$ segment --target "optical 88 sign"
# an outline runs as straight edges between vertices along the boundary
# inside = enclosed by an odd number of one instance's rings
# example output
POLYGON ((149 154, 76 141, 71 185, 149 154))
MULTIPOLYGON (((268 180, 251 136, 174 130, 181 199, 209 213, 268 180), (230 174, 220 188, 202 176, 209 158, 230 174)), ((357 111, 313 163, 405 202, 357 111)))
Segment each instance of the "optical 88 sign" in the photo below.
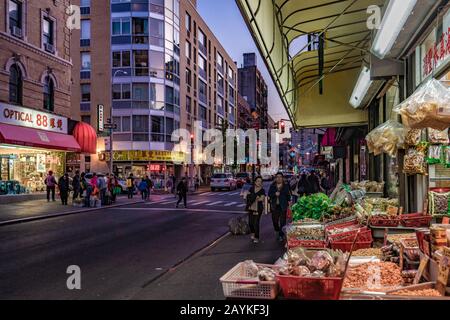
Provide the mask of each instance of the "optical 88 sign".
POLYGON ((67 134, 68 130, 67 118, 44 112, 36 110, 0 103, 0 122, 8 124, 21 126, 43 130, 67 134))

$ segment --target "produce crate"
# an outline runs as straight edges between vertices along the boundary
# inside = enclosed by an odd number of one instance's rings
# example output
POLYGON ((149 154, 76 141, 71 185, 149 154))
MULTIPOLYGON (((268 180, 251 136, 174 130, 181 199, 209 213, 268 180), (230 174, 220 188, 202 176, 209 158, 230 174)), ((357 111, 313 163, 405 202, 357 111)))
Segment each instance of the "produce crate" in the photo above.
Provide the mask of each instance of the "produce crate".
POLYGON ((335 228, 339 228, 353 225, 358 224, 358 222, 355 216, 351 216, 346 218, 340 219, 330 222, 326 223, 326 225, 325 229, 327 230, 335 228))
MULTIPOLYGON (((359 242, 368 241, 372 241, 373 239, 371 230, 367 230, 359 233, 356 240, 359 242)), ((334 239, 334 241, 347 242, 353 242, 351 241, 355 240, 355 235, 350 235, 352 236, 343 237, 336 239, 334 239)))
MULTIPOLYGON (((279 290, 279 286, 277 281, 259 281, 252 278, 246 272, 243 261, 234 267, 223 276, 220 280, 222 284, 224 295, 227 298, 259 299, 273 300, 277 297, 279 290)), ((269 265, 258 264, 258 267, 263 267, 276 268, 276 267, 269 265)))
POLYGON ((340 241, 346 239, 352 239, 352 241, 357 234, 358 236, 358 240, 362 238, 362 237, 366 237, 369 233, 371 238, 371 230, 370 230, 366 227, 362 227, 353 230, 336 234, 330 235, 328 236, 328 240, 331 241, 340 241))
POLYGON ((410 241, 418 241, 414 238, 410 239, 402 239, 401 238, 400 243, 403 248, 403 252, 406 257, 410 260, 412 261, 416 261, 420 259, 420 250, 418 244, 416 245, 418 246, 412 246, 407 242, 410 241))
POLYGON ((390 219, 379 217, 371 217, 370 220, 370 224, 371 226, 382 227, 398 227, 400 223, 401 218, 390 219))
POLYGON ((325 232, 328 234, 329 233, 333 230, 337 229, 341 229, 356 226, 360 225, 359 224, 357 220, 353 220, 351 221, 343 222, 335 224, 327 224, 325 228, 325 232))
POLYGON ((415 213, 413 214, 404 214, 400 216, 401 222, 401 224, 405 227, 418 227, 416 228, 425 227, 429 227, 432 219, 432 216, 428 215, 424 215, 420 213, 415 213))
POLYGON ((337 300, 339 299, 343 283, 343 278, 321 278, 277 275, 277 278, 282 291, 285 298, 289 299, 310 300, 337 300))
POLYGON ((340 241, 333 242, 335 241, 330 242, 330 248, 334 250, 340 250, 344 252, 351 252, 352 250, 352 246, 353 246, 353 250, 354 251, 361 249, 366 249, 371 248, 372 244, 373 240, 368 241, 359 241, 355 242, 354 247, 353 244, 353 241, 349 242, 338 242, 340 241))
POLYGON ((325 240, 302 240, 294 239, 290 238, 292 239, 288 239, 287 243, 288 249, 297 248, 297 247, 312 248, 326 248, 327 244, 325 240))

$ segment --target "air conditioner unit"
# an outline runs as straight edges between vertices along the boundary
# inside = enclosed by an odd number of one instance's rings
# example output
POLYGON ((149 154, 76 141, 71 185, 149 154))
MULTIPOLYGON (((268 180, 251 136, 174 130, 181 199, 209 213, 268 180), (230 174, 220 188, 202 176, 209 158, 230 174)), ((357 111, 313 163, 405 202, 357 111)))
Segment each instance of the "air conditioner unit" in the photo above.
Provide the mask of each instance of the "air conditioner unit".
POLYGON ((44 43, 44 48, 47 52, 54 53, 55 51, 55 49, 53 45, 48 43, 44 43))
POLYGON ((14 26, 12 29, 12 34, 17 37, 21 38, 22 36, 22 29, 14 26))

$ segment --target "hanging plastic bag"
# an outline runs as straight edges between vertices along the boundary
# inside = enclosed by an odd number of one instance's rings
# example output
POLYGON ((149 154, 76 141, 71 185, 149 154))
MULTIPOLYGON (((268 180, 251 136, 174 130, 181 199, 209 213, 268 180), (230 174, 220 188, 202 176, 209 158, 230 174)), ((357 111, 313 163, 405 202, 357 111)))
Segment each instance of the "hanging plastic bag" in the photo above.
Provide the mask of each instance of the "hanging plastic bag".
POLYGON ((430 143, 439 144, 448 144, 450 143, 449 138, 449 131, 450 130, 446 129, 442 131, 429 128, 428 131, 428 140, 430 143))
POLYGON ((369 152, 374 153, 374 155, 379 155, 382 153, 388 153, 391 157, 395 157, 399 148, 403 148, 405 142, 406 130, 404 126, 398 122, 393 120, 389 120, 376 128, 367 135, 366 139, 368 146, 369 152))
POLYGON ((421 152, 414 148, 409 148, 411 149, 408 149, 407 153, 404 158, 404 168, 403 170, 405 174, 411 175, 415 175, 417 174, 422 175, 426 175, 427 173, 425 161, 425 153, 421 152))
POLYGON ((409 146, 416 146, 420 141, 422 133, 422 130, 420 129, 410 129, 407 133, 405 139, 405 144, 409 146))
POLYGON ((430 79, 419 88, 406 100, 394 108, 393 111, 401 115, 403 123, 408 127, 415 129, 419 129, 432 128, 438 130, 444 130, 450 126, 450 93, 448 89, 436 79, 430 79))
POLYGON ((447 168, 450 168, 450 148, 449 146, 445 146, 442 148, 443 158, 442 156, 443 162, 447 168))
POLYGON ((440 164, 441 162, 442 151, 442 147, 439 145, 430 145, 428 149, 427 163, 432 165, 436 164, 440 164))

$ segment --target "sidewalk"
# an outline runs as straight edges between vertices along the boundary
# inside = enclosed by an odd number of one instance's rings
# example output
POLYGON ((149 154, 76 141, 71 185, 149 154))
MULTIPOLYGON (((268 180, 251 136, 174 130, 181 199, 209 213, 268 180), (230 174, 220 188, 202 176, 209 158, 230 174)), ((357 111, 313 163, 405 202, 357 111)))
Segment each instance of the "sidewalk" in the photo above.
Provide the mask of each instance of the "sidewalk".
POLYGON ((63 206, 59 200, 53 202, 49 202, 45 199, 28 201, 8 204, 0 204, 0 226, 3 225, 35 220, 66 215, 99 210, 107 208, 123 206, 142 202, 139 196, 135 196, 134 199, 129 199, 125 196, 119 197, 114 205, 97 208, 87 208, 73 207, 69 201, 69 206, 63 206))
POLYGON ((276 240, 271 221, 271 215, 263 217, 261 222, 262 232, 261 239, 263 240, 258 244, 251 243, 249 236, 238 236, 228 235, 221 239, 211 246, 199 252, 161 277, 149 283, 142 291, 131 299, 146 300, 224 300, 222 286, 219 279, 228 271, 238 263, 247 260, 253 260, 259 263, 273 264, 285 251, 282 245, 276 240))

